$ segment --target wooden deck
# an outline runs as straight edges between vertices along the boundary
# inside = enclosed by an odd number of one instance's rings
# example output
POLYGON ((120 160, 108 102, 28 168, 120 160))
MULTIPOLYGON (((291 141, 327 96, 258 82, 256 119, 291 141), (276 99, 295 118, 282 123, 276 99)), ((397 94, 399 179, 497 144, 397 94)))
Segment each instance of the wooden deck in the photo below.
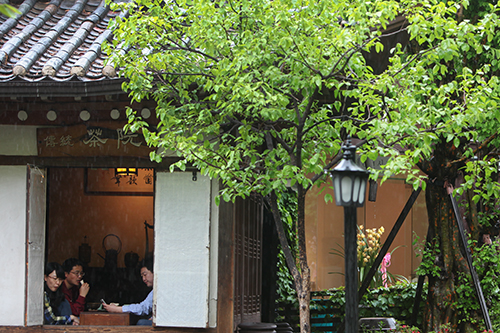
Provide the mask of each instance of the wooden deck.
POLYGON ((42 326, 32 326, 28 327, 14 326, 0 326, 0 333, 104 333, 148 333, 152 332, 173 333, 217 333, 216 329, 205 329, 183 328, 150 327, 140 326, 82 326, 50 325, 46 325, 42 326))

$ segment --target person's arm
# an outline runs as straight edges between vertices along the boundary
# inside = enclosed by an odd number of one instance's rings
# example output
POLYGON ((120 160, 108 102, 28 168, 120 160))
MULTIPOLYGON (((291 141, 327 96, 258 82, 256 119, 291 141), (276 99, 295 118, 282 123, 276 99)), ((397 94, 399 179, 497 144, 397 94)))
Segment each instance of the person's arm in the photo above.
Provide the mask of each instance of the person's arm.
POLYGON ((55 325, 62 325, 71 324, 72 320, 73 319, 69 316, 56 316, 53 311, 48 297, 46 293, 44 295, 44 324, 55 325))
MULTIPOLYGON (((63 282, 61 289, 64 294, 67 301, 69 302, 71 310, 71 313, 76 316, 79 316, 82 311, 84 310, 85 304, 85 297, 80 296, 77 297, 75 302, 73 302, 74 296, 74 290, 72 287, 71 289, 67 288, 66 284, 63 282)), ((79 290, 75 291, 77 292, 79 296, 79 291, 79 290)))
POLYGON ((76 316, 79 316, 81 312, 83 312, 84 311, 86 298, 80 295, 79 295, 75 302, 70 302, 72 314, 76 316))
POLYGON ((88 294, 90 288, 88 283, 83 283, 78 290, 78 297, 77 297, 75 302, 70 302, 72 314, 76 316, 79 316, 81 312, 83 312, 85 308, 86 299, 86 295, 88 294))
POLYGON ((153 291, 151 291, 148 295, 145 300, 140 303, 136 304, 124 305, 120 308, 122 312, 127 312, 132 313, 139 316, 144 315, 148 315, 152 313, 153 297, 153 291))
POLYGON ((106 311, 114 313, 119 313, 123 312, 122 308, 123 307, 110 304, 102 303, 103 305, 103 307, 106 311))

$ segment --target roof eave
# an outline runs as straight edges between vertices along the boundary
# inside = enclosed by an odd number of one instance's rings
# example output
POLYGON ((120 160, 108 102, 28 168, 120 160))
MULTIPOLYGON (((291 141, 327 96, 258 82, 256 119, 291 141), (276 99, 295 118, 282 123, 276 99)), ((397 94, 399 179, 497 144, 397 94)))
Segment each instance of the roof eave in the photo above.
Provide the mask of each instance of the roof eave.
POLYGON ((122 83, 126 80, 122 78, 114 78, 112 79, 106 79, 98 81, 92 81, 70 80, 66 81, 44 80, 33 82, 21 80, 14 80, 6 82, 0 82, 0 97, 84 97, 125 93, 122 91, 122 83))

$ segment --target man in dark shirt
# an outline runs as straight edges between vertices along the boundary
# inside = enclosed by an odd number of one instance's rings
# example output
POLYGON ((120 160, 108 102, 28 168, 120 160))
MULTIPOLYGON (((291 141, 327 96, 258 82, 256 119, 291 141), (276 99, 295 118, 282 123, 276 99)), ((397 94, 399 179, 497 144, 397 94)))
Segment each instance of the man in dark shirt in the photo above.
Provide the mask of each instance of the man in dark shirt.
POLYGON ((66 259, 62 265, 65 272, 65 279, 61 287, 63 292, 71 307, 72 314, 75 316, 79 316, 81 312, 85 310, 85 300, 90 288, 88 283, 84 282, 83 278, 85 274, 83 270, 83 263, 79 260, 75 258, 66 259))

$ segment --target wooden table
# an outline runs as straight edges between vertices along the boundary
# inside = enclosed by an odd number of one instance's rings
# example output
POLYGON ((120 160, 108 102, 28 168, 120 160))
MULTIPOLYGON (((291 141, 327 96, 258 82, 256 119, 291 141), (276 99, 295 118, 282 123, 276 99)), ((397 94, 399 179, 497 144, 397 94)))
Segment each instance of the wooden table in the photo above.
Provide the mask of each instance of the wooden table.
POLYGON ((113 313, 98 311, 90 311, 88 312, 82 312, 80 315, 80 325, 82 325, 117 326, 130 325, 130 313, 113 313))

